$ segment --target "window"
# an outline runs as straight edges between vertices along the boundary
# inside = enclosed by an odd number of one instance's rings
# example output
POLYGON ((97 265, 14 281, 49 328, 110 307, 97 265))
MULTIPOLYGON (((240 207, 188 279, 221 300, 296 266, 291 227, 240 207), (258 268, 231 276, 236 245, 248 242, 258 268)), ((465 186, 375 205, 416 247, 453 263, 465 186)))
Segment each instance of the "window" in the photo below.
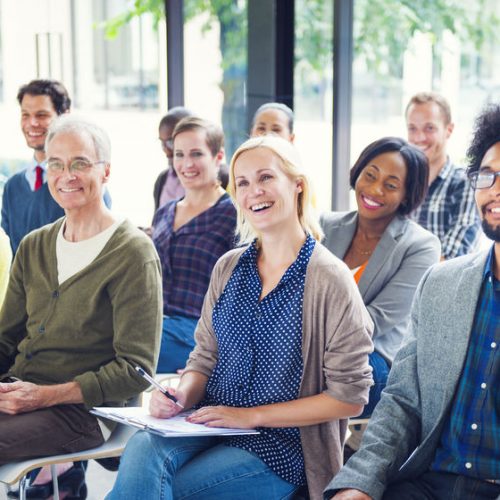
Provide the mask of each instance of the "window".
POLYGON ((331 209, 332 165, 333 73, 333 54, 332 50, 333 28, 333 2, 321 0, 295 0, 295 53, 294 86, 295 143, 301 154, 302 160, 313 181, 317 208, 322 211, 331 209))
POLYGON ((184 5, 185 24, 184 31, 185 102, 186 107, 204 118, 222 124, 224 130, 226 158, 228 162, 236 148, 249 136, 246 127, 246 94, 247 58, 247 2, 242 0, 231 2, 211 2, 210 10, 204 9, 207 3, 194 0, 185 0, 184 5))

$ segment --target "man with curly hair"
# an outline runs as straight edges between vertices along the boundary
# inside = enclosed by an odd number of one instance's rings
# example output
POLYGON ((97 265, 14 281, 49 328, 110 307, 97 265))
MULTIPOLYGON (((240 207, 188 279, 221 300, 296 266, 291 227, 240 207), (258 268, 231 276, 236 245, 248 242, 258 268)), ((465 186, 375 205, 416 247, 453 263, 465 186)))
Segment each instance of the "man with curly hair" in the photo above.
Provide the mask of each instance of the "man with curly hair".
POLYGON ((423 151, 429 162, 429 190, 423 203, 411 215, 414 220, 437 236, 441 243, 443 260, 467 254, 475 250, 480 234, 480 223, 474 202, 474 195, 463 168, 453 164, 447 153, 447 143, 454 129, 449 103, 442 95, 432 92, 419 92, 411 98, 406 109, 406 117, 408 141, 423 151))
POLYGON ((450 499, 487 500, 500 498, 500 404, 498 385, 500 368, 500 105, 490 105, 477 117, 473 139, 468 151, 469 164, 468 173, 485 234, 494 242, 489 251, 460 257, 432 267, 424 276, 416 293, 406 342, 395 358, 386 388, 371 418, 360 448, 331 482, 325 491, 325 498, 339 500, 433 500, 450 499))

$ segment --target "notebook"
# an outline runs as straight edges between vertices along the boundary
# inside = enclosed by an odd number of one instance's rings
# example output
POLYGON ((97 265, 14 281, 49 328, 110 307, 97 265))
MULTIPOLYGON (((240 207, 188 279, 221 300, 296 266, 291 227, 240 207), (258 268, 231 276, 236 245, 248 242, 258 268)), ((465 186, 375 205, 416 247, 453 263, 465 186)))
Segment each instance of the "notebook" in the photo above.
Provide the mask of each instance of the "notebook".
POLYGON ((188 422, 184 419, 192 412, 186 411, 168 419, 162 419, 151 416, 146 408, 138 407, 95 407, 90 412, 98 417, 105 418, 163 436, 170 437, 209 436, 226 436, 248 434, 260 434, 256 429, 244 429, 215 427, 207 427, 201 424, 196 424, 188 422))

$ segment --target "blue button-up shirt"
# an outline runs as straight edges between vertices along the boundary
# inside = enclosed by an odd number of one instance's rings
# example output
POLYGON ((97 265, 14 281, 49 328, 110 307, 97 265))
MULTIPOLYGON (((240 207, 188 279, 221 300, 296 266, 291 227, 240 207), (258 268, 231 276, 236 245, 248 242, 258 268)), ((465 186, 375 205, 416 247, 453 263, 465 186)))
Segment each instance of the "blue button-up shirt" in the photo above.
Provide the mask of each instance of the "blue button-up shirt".
MULTIPOLYGON (((287 270, 276 287, 260 301, 262 286, 257 266, 258 251, 254 243, 243 253, 213 311, 213 325, 218 344, 218 361, 207 385, 205 405, 222 405, 238 407, 250 407, 294 400, 298 397, 303 368, 302 351, 302 310, 305 279, 307 266, 315 245, 315 240, 308 236, 295 261, 287 270)), ((253 452, 279 476, 290 483, 298 485, 305 484, 305 471, 299 429, 295 428, 260 428, 260 435, 252 435, 231 437, 226 443, 253 452)))
POLYGON ((153 221, 153 240, 161 262, 163 291, 164 314, 171 316, 179 315, 196 319, 200 317, 204 297, 208 288, 213 267, 219 258, 235 245, 236 212, 230 197, 226 192, 215 204, 174 231, 174 223, 177 200, 171 201, 157 211, 153 221))
POLYGON ((432 469, 470 476, 482 479, 500 479, 500 357, 499 353, 500 339, 500 281, 496 279, 493 272, 495 259, 493 247, 487 260, 471 333, 466 360, 453 402, 449 418, 445 425, 432 467, 432 469))

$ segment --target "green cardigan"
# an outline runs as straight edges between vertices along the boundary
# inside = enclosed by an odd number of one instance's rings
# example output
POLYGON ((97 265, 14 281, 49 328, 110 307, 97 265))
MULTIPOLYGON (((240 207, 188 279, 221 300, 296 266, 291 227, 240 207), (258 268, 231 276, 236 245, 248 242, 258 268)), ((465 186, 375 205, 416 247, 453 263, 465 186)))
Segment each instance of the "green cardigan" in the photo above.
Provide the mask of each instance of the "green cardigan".
POLYGON ((6 296, 0 315, 0 372, 37 384, 57 384, 75 381, 80 384, 86 408, 98 405, 118 405, 144 390, 149 385, 134 370, 134 365, 140 365, 151 374, 155 370, 161 333, 162 313, 162 295, 159 259, 151 241, 128 221, 122 223, 93 262, 60 285, 57 276, 56 241, 63 219, 28 234, 21 242, 14 261, 6 296))

